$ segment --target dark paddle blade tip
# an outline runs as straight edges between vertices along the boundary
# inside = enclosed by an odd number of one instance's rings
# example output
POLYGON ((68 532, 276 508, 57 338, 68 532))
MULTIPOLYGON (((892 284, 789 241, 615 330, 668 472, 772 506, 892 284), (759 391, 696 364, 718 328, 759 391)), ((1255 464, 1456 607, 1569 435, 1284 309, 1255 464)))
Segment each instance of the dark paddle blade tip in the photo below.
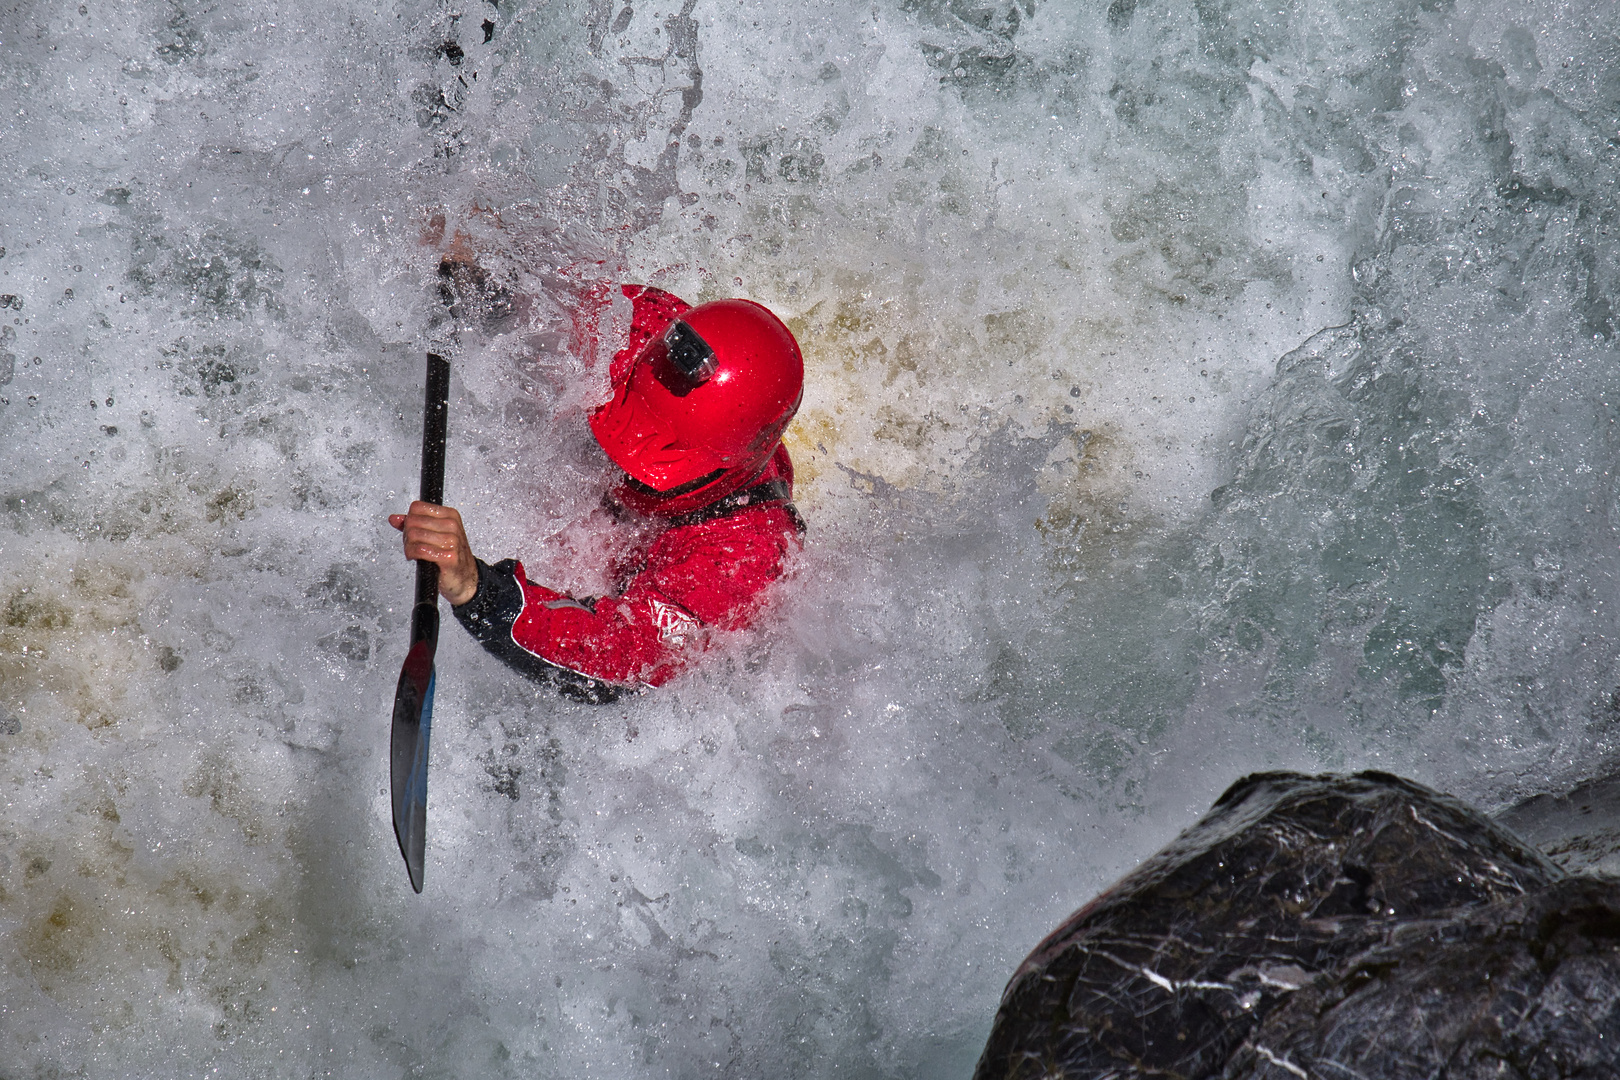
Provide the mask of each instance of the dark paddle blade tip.
POLYGON ((433 696, 435 687, 434 640, 418 640, 412 646, 402 669, 396 695, 391 735, 391 778, 393 821, 396 837, 414 891, 420 893, 423 887, 428 761, 433 696))

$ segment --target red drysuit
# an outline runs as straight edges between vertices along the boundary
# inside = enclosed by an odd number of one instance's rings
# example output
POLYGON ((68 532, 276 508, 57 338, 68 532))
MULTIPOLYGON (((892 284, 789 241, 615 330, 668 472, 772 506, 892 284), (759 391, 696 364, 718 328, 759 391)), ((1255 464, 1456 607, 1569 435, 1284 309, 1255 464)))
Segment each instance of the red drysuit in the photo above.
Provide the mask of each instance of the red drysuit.
MULTIPOLYGON (((787 557, 797 548, 803 524, 792 504, 792 465, 785 447, 779 446, 761 475, 745 487, 713 503, 668 520, 668 526, 632 558, 633 573, 617 595, 594 600, 576 600, 528 580, 520 563, 509 559, 492 566, 479 561, 479 587, 471 600, 453 610, 461 623, 491 651, 524 673, 556 682, 563 690, 592 701, 610 701, 628 686, 663 684, 707 645, 709 629, 746 629, 762 608, 767 587, 783 574, 787 557)), ((625 287, 635 307, 629 345, 615 357, 614 368, 631 361, 644 343, 661 332, 687 305, 660 290, 625 287)))

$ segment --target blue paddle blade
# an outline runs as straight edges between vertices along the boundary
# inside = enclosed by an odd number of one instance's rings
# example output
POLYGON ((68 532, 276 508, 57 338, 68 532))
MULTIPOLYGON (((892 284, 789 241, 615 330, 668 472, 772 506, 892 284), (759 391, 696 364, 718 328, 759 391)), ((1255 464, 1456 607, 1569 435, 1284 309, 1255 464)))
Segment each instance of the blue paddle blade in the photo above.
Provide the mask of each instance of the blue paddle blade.
POLYGON ((391 734, 391 778, 393 822, 397 840, 414 892, 421 893, 423 885, 428 770, 432 705, 435 683, 434 655, 437 640, 435 635, 414 641, 403 666, 396 694, 391 734))

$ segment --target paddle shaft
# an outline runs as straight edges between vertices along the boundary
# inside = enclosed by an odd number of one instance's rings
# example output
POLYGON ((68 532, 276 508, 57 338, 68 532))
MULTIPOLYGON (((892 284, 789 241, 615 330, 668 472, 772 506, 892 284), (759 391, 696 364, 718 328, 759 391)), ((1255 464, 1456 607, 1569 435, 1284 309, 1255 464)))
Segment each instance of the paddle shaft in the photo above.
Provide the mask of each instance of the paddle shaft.
MULTIPOLYGON (((428 353, 419 500, 442 505, 443 498, 447 429, 447 411, 450 370, 448 362, 437 354, 428 353)), ((439 569, 437 564, 427 560, 417 560, 416 600, 417 610, 413 617, 412 641, 420 640, 422 635, 418 633, 417 621, 421 616, 420 606, 429 605, 436 613, 439 569)))

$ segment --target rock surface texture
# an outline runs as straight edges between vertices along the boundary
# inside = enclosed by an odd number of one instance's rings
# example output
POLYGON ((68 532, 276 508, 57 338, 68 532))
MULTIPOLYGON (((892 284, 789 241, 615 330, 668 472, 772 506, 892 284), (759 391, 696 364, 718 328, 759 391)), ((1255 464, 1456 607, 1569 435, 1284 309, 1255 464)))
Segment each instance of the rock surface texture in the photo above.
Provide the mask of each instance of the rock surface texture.
POLYGON ((1200 822, 1066 921, 1030 954, 1008 985, 974 1080, 1184 1078, 1365 1080, 1407 1078, 1590 1078, 1620 1076, 1620 883, 1568 874, 1515 835, 1459 802, 1392 775, 1368 772, 1349 777, 1270 773, 1246 777, 1227 791, 1200 822))
POLYGON ((1496 820, 1541 850, 1566 871, 1620 878, 1620 776, 1607 776, 1586 783, 1563 795, 1544 794, 1530 798, 1497 815, 1496 820))

